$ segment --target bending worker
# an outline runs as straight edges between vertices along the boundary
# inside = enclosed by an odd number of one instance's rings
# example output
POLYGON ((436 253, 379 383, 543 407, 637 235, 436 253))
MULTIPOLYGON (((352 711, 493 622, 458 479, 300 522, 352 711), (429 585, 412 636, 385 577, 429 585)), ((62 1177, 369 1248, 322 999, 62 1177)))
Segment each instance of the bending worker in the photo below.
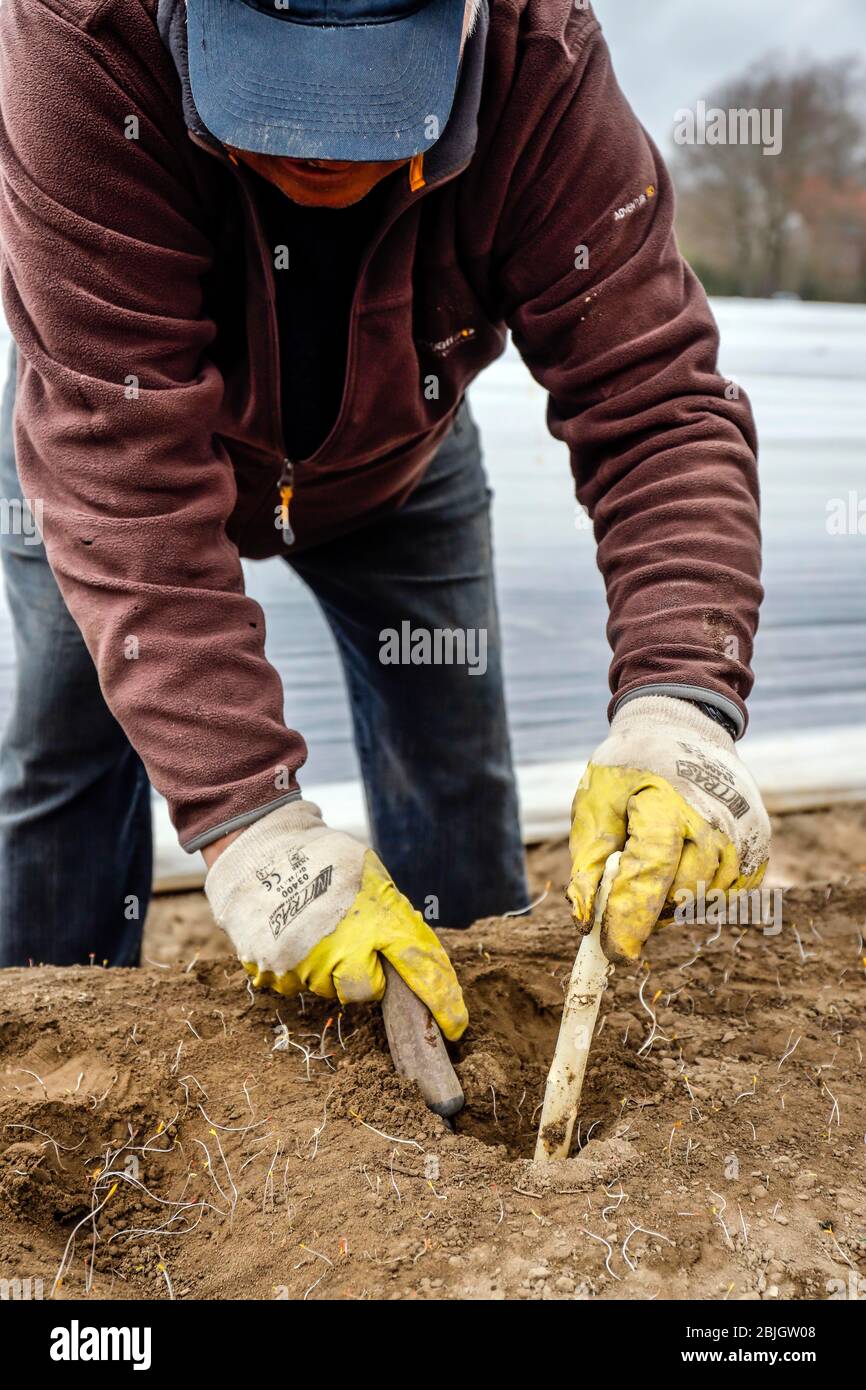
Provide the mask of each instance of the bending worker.
POLYGON ((150 881, 150 783, 166 797, 182 845, 205 856, 209 902, 255 982, 352 1001, 381 997, 386 955, 454 1039, 467 1022, 458 982, 423 908, 438 899, 440 927, 525 906, 526 884, 503 696, 486 484, 466 387, 503 351, 506 329, 549 398, 549 430, 568 448, 579 500, 592 515, 610 607, 611 731, 592 758, 574 798, 569 897, 578 927, 587 928, 607 853, 625 847, 604 922, 608 954, 632 961, 681 888, 750 886, 761 878, 769 829, 756 786, 738 758, 761 587, 754 429, 748 402, 717 374, 717 331, 701 287, 676 250, 669 174, 620 92, 592 9, 568 0, 116 0, 5 0, 0 11, 0 231, 3 302, 17 350, 4 410, 2 493, 39 515, 42 535, 4 534, 3 559, 18 660, 13 708, 0 758, 0 963, 137 962, 150 881), (334 632, 347 682, 376 851, 329 827, 302 792, 305 741, 284 719, 282 682, 264 655, 264 612, 244 591, 241 559, 280 555, 311 588, 334 632), (486 670, 380 660, 381 632, 410 627, 486 633, 486 670))

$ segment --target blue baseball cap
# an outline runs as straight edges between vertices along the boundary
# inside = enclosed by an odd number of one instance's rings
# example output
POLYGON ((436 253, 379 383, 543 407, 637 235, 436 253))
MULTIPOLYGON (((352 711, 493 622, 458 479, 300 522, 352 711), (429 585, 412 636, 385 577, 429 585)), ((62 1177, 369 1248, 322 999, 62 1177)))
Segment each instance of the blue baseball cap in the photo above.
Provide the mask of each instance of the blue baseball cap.
POLYGON ((222 143, 249 151, 308 159, 386 161, 407 158, 431 148, 442 132, 450 112, 457 83, 465 0, 187 0, 189 78, 194 102, 204 124, 222 143))

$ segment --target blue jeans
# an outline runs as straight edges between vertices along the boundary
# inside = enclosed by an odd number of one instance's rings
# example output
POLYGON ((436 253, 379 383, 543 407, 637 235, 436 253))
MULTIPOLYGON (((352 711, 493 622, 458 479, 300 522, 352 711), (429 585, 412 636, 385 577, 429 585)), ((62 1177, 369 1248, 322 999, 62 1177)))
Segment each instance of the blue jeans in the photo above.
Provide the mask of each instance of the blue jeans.
MULTIPOLYGON (((399 887, 434 926, 464 927, 480 917, 525 906, 527 889, 504 701, 489 519, 490 496, 481 460, 478 431, 465 404, 421 483, 403 508, 385 519, 289 560, 317 599, 332 629, 346 675, 374 845, 399 887), (486 667, 470 674, 469 665, 382 663, 382 630, 401 632, 407 621, 412 629, 486 632, 486 667)), ((21 534, 0 536, 6 594, 14 625, 17 670, 13 705, 0 747, 0 966, 86 963, 91 957, 117 967, 137 964, 152 875, 150 789, 143 765, 103 699, 91 658, 58 590, 42 545, 21 534)), ((14 352, 0 420, 0 497, 20 498, 12 435, 14 352)))

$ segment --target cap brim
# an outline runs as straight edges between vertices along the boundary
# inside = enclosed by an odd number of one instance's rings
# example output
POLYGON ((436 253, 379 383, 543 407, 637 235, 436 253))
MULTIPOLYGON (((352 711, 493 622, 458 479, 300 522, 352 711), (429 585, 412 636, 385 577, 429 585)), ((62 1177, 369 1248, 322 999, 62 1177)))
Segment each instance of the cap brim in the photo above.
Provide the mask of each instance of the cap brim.
POLYGON ((271 16, 237 0, 187 0, 189 73, 193 99, 203 123, 223 143, 249 151, 294 157, 362 161, 385 161, 408 158, 431 147, 441 134, 450 113, 457 81, 465 0, 429 0, 413 13, 391 22, 327 28, 271 16))

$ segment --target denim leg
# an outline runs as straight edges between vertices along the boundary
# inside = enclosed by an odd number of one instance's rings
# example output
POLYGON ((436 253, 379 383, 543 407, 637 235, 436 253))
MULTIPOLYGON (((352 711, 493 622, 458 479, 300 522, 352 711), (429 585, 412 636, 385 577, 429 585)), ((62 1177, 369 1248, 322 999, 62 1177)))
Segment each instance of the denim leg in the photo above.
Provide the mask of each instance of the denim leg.
MULTIPOLYGON (((135 966, 139 961, 142 927, 151 889, 152 866, 150 788, 142 763, 105 704, 91 657, 63 601, 40 541, 32 529, 6 524, 0 543, 6 598, 12 621, 16 664, 12 704, 0 746, 0 967, 26 965, 29 960, 60 965, 106 961, 113 966, 135 966)), ((21 492, 15 465, 12 426, 15 379, 14 349, 0 417, 0 496, 8 502, 3 514, 16 519, 21 492)))
POLYGON ((344 667, 375 848, 399 887, 434 926, 465 927, 479 918, 526 906, 528 896, 504 697, 490 527, 490 496, 482 463, 477 429, 465 405, 419 486, 400 511, 344 539, 319 547, 290 561, 315 594, 333 630, 344 667), (385 629, 400 631, 407 621, 413 631, 445 629, 486 634, 486 670, 470 674, 471 664, 385 664, 381 659, 385 629))

